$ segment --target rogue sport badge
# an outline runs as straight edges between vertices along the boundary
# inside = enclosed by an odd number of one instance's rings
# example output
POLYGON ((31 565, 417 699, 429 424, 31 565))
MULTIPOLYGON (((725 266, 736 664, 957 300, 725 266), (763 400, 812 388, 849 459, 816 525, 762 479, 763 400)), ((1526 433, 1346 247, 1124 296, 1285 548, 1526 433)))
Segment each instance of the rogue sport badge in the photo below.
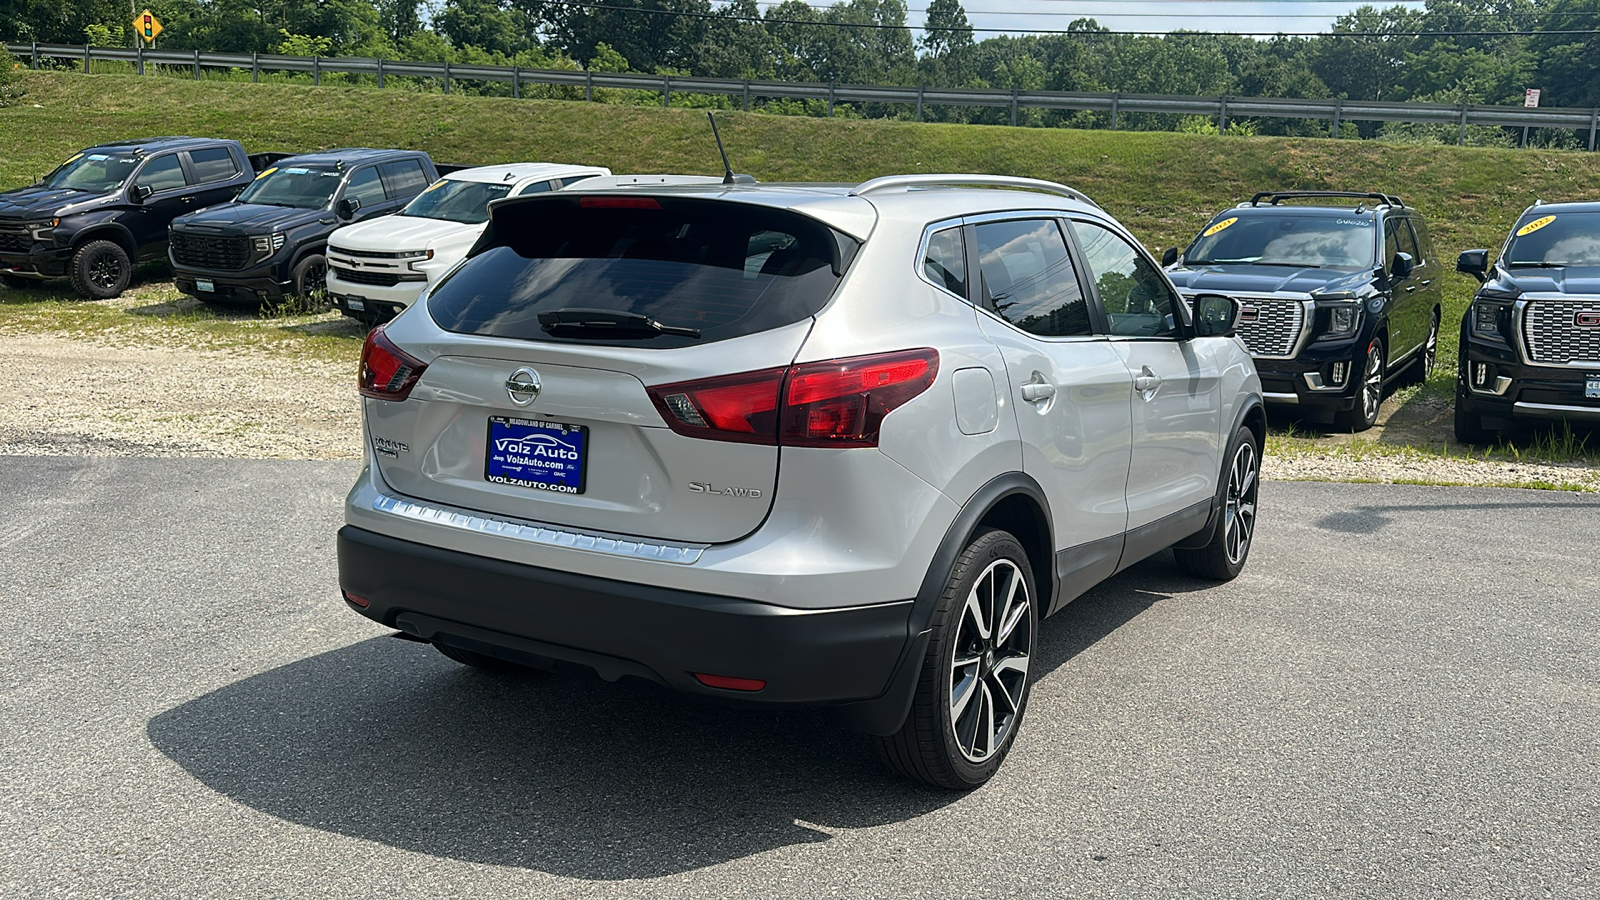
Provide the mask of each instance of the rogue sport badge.
POLYGON ((537 399, 541 390, 541 381, 537 373, 530 368, 523 367, 515 371, 505 383, 511 401, 518 406, 527 406, 537 399))

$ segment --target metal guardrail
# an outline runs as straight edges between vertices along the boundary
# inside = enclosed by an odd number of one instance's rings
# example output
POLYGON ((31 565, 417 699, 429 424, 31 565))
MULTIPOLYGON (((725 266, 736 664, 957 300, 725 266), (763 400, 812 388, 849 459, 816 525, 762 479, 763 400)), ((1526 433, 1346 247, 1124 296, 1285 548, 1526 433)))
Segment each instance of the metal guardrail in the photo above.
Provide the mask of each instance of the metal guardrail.
POLYGON ((439 79, 448 94, 453 79, 510 83, 514 97, 520 97, 523 84, 583 88, 585 100, 592 100, 597 87, 660 93, 663 105, 670 106, 674 93, 739 96, 746 111, 754 99, 826 100, 830 116, 836 103, 876 103, 914 105, 920 122, 926 106, 953 106, 1009 109, 1011 125, 1017 125, 1020 109, 1108 112, 1113 130, 1124 113, 1153 113, 1204 116, 1225 129, 1230 119, 1251 118, 1308 119, 1330 121, 1330 134, 1337 136, 1342 121, 1373 121, 1457 125, 1459 143, 1464 143, 1467 126, 1491 126, 1588 130, 1588 150, 1595 151, 1600 130, 1600 108, 1535 108, 1461 104, 1399 103, 1378 101, 1190 96, 887 86, 721 79, 697 77, 386 60, 373 58, 332 58, 195 51, 167 51, 13 42, 4 47, 37 69, 43 60, 81 62, 85 74, 96 61, 123 62, 142 75, 150 65, 191 68, 197 80, 203 69, 250 70, 254 81, 264 72, 308 73, 318 85, 323 74, 374 75, 380 88, 389 76, 439 79))

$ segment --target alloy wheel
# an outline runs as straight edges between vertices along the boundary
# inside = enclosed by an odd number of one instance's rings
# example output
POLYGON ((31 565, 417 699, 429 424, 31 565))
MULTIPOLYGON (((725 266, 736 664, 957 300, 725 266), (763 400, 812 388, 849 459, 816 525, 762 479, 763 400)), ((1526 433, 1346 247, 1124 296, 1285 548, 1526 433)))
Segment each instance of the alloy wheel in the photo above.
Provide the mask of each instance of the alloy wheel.
POLYGON ((1017 722, 1026 690, 1032 642, 1031 591, 1019 567, 1009 560, 1001 559, 991 563, 974 584, 962 609, 954 640, 948 692, 949 720, 959 750, 970 762, 983 762, 1004 746, 1017 722))
POLYGON ((89 273, 89 279, 94 285, 103 289, 113 289, 118 285, 122 276, 122 267, 118 260, 108 254, 101 254, 92 260, 89 273))
POLYGON ((1239 446, 1230 469, 1227 491, 1224 523, 1226 552, 1231 563, 1238 565, 1247 555, 1252 538, 1256 517, 1258 486, 1258 460, 1254 445, 1247 442, 1239 446))
POLYGON ((1374 344, 1368 353, 1363 378, 1362 401, 1365 420, 1370 423, 1375 421, 1382 398, 1383 384, 1383 357, 1380 345, 1374 344))

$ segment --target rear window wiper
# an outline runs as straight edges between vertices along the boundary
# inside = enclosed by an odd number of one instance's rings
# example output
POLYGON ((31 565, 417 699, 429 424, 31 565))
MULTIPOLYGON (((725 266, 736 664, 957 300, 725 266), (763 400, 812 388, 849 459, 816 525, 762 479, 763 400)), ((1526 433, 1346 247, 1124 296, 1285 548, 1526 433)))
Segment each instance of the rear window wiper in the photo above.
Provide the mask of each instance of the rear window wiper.
POLYGON ((538 313, 541 329, 558 338, 566 333, 575 336, 597 337, 604 336, 631 337, 653 337, 659 335, 675 335, 697 338, 701 336, 700 329, 666 325, 644 314, 592 308, 564 308, 559 310, 538 313))

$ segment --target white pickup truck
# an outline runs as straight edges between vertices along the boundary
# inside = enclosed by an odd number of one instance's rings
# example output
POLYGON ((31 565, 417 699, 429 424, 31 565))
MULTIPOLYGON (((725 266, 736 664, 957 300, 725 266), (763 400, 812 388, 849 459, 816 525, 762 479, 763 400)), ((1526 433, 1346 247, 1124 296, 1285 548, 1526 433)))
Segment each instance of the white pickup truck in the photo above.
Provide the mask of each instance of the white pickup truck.
POLYGON ((489 201, 506 197, 556 190, 582 180, 611 174, 608 168, 545 163, 521 163, 460 169, 441 178, 396 214, 342 227, 330 236, 327 247, 327 292, 334 306, 345 314, 371 324, 388 320, 412 304, 433 283, 466 255, 487 225, 489 201))

